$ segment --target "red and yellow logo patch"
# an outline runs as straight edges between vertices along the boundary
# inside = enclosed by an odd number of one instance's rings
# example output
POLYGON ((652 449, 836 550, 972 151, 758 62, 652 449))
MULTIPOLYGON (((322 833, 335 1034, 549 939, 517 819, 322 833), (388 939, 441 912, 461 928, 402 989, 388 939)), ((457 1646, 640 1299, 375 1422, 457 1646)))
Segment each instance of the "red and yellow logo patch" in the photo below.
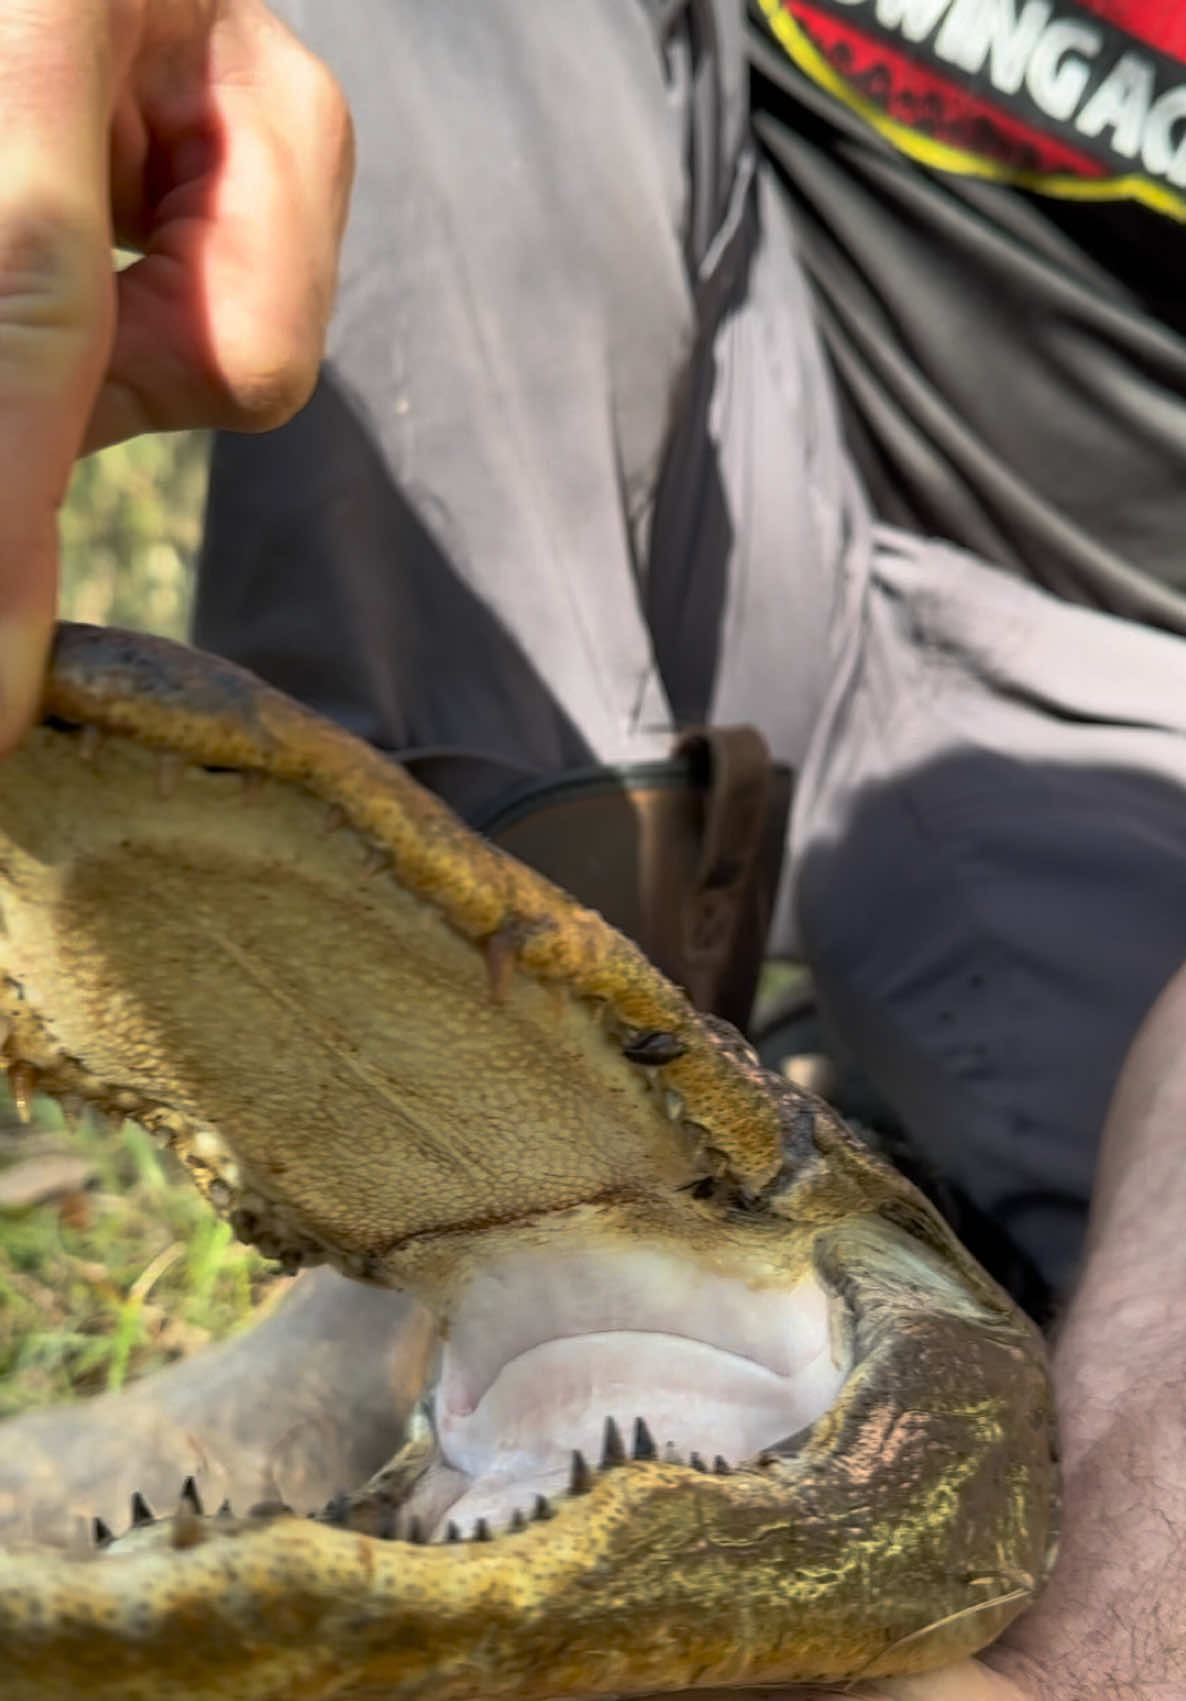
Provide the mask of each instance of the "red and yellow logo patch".
POLYGON ((1186 3, 1182 0, 838 0, 758 0, 773 33, 802 70, 906 153, 939 170, 1008 180, 1044 193, 1081 198, 1132 197, 1172 217, 1186 220, 1186 3))

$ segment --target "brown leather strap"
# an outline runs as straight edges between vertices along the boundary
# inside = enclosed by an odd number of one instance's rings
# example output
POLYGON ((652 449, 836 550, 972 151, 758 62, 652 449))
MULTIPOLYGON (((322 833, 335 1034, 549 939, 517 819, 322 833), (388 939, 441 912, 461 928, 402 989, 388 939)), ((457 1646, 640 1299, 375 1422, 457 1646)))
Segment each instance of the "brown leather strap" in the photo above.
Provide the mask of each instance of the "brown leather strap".
MULTIPOLYGON (((737 954, 753 950, 756 878, 770 798, 771 762, 766 742, 753 727, 708 728, 684 734, 675 751, 688 762, 691 782, 701 793, 700 854, 690 886, 682 895, 682 952, 687 989, 696 1005, 709 1010, 736 1001, 726 991, 739 971, 749 981, 750 964, 735 972, 737 954)), ((770 919, 767 909, 762 932, 770 919)))
POLYGON ((766 744, 755 728, 699 728, 683 734, 670 761, 616 769, 587 770, 521 789, 478 824, 494 841, 550 877, 635 939, 664 972, 686 988, 696 1005, 743 1026, 748 1018, 778 885, 791 791, 789 770, 771 763, 766 744))

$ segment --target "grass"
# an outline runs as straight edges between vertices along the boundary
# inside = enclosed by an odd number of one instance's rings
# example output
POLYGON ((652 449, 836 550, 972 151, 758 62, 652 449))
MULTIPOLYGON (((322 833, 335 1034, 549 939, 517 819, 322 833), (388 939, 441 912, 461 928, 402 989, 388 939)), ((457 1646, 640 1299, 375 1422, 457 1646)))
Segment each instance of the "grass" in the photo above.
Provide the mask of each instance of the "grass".
POLYGON ((40 1159, 76 1159, 75 1176, 49 1199, 0 1209, 0 1418, 39 1404, 121 1388, 126 1381, 180 1358, 246 1322, 261 1301, 288 1284, 271 1263, 234 1241, 229 1226, 210 1211, 175 1159, 134 1122, 108 1126, 87 1113, 70 1129, 53 1100, 35 1099, 29 1127, 21 1125, 10 1102, 0 1093, 0 1179, 15 1178, 40 1159))
POLYGON ((114 624, 183 639, 187 633, 207 476, 209 443, 205 433, 182 433, 139 438, 78 463, 61 520, 62 558, 62 613, 66 618, 100 624, 114 624))
MULTIPOLYGON (((0 1207, 0 1417, 46 1403, 109 1390, 189 1353, 245 1323, 260 1302, 286 1285, 271 1264, 234 1241, 229 1228, 205 1204, 172 1158, 134 1123, 105 1127, 88 1115, 72 1130, 51 1100, 35 1099, 31 1124, 24 1128, 0 1084, 0 1184, 37 1158, 63 1162, 86 1177, 45 1202, 0 1207)), ((179 638, 186 636, 206 479, 208 441, 202 433, 141 438, 79 463, 62 517, 62 612, 65 618, 133 627, 179 638)))

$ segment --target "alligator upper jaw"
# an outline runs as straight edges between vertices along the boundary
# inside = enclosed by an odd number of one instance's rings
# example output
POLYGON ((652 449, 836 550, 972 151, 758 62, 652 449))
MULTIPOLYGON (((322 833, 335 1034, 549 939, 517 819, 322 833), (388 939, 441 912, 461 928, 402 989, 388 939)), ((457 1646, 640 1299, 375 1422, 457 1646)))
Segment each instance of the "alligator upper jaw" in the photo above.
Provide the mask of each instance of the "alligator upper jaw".
POLYGON ((568 1486, 574 1452, 595 1460, 603 1448, 607 1417, 628 1435, 640 1416, 663 1457, 703 1462, 747 1460, 806 1428, 832 1406, 852 1365, 849 1338, 835 1304, 810 1272, 788 1286, 758 1286, 759 1266, 745 1275, 713 1271, 696 1258, 654 1250, 600 1252, 539 1251, 504 1256, 479 1272, 463 1293, 448 1326, 432 1408, 440 1455, 403 1509, 440 1537, 451 1520, 464 1530, 484 1518, 492 1529, 506 1526, 515 1512, 528 1513, 537 1495, 551 1499, 568 1486))

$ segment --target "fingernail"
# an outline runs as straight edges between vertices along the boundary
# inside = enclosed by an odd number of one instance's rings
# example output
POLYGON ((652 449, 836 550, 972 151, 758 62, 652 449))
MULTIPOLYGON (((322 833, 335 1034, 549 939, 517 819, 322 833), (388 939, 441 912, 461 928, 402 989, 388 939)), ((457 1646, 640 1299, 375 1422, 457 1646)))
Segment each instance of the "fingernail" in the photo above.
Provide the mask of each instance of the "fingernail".
POLYGON ((52 628, 48 622, 27 617, 0 616, 0 753, 11 749, 22 737, 39 710, 43 690, 49 644, 52 628))

